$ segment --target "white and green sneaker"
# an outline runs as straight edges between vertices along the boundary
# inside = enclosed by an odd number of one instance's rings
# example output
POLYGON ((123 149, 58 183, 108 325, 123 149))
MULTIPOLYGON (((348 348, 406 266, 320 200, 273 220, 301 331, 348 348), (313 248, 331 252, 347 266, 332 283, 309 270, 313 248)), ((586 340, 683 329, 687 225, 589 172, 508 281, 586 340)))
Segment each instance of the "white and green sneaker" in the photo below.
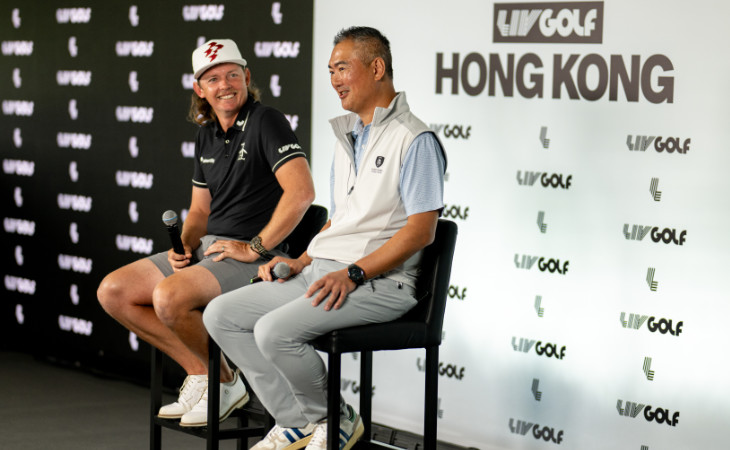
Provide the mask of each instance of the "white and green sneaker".
POLYGON ((309 424, 303 428, 286 428, 275 425, 264 438, 251 448, 251 450, 295 450, 303 448, 309 443, 312 436, 312 432, 316 426, 315 424, 309 424))
MULTIPOLYGON (((349 404, 347 406, 348 416, 340 415, 339 450, 349 450, 361 437, 364 431, 364 427, 360 417, 349 404)), ((318 423, 312 434, 311 440, 305 450, 327 450, 327 424, 326 420, 318 423)))

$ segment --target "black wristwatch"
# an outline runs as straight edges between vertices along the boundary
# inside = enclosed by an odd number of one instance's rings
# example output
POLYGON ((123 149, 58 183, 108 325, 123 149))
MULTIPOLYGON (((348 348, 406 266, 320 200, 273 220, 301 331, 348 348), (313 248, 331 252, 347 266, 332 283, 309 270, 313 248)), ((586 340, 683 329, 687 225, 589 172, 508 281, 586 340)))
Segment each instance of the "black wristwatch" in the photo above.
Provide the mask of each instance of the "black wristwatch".
POLYGON ((268 257, 269 255, 268 251, 263 247, 261 237, 257 235, 250 240, 250 247, 257 253, 261 256, 264 257, 268 257))
POLYGON ((362 285, 365 281, 365 274, 364 270, 355 264, 348 265, 348 278, 352 281, 358 286, 362 285))

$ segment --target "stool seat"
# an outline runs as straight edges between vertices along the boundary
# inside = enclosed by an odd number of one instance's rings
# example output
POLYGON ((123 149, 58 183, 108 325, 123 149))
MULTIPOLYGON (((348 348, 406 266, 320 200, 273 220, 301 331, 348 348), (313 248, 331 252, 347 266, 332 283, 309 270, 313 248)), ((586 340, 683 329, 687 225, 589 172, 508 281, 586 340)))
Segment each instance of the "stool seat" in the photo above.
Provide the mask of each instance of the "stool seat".
MULTIPOLYGON (((396 326, 390 323, 367 325, 332 331, 325 336, 314 341, 316 349, 329 353, 345 353, 365 351, 394 350, 413 348, 423 348, 429 345, 427 339, 428 331, 425 323, 402 321, 398 320, 396 326)), ((431 343, 430 345, 438 345, 438 343, 431 343)))

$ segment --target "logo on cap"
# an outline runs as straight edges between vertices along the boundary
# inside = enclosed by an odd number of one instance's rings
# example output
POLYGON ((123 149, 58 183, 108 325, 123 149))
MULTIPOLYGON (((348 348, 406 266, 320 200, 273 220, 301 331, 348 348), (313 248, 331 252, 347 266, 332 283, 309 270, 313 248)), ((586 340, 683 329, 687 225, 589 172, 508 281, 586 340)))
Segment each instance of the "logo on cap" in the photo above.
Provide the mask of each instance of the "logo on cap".
POLYGON ((212 62, 216 59, 218 50, 219 50, 224 47, 223 46, 222 44, 219 44, 215 42, 211 42, 208 47, 208 51, 207 49, 204 53, 209 59, 211 63, 212 62))

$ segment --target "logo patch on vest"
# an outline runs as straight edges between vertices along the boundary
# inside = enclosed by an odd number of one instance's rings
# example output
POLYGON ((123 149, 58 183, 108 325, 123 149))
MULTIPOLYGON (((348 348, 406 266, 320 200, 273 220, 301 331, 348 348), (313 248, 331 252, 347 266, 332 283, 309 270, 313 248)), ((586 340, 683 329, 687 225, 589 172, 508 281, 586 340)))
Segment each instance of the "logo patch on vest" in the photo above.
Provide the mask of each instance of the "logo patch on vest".
POLYGON ((383 165, 385 157, 381 156, 377 156, 375 162, 375 168, 371 168, 371 172, 373 173, 380 174, 382 173, 382 169, 379 168, 383 165))

